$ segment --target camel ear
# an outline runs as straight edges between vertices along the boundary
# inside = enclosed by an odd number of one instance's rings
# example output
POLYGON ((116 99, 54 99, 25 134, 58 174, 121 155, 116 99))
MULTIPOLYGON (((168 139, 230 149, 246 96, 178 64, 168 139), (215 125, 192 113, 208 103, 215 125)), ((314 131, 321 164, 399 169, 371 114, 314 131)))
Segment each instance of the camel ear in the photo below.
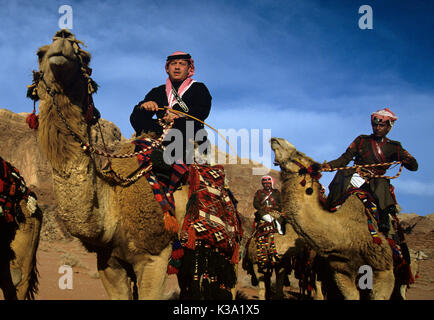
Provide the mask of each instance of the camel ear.
POLYGON ((39 64, 42 60, 44 55, 45 55, 48 50, 50 46, 48 45, 43 45, 45 46, 40 47, 37 52, 36 55, 37 53, 39 64))
POLYGON ((80 54, 81 57, 84 64, 87 66, 89 65, 91 59, 91 55, 90 53, 86 51, 81 49, 79 54, 80 54))

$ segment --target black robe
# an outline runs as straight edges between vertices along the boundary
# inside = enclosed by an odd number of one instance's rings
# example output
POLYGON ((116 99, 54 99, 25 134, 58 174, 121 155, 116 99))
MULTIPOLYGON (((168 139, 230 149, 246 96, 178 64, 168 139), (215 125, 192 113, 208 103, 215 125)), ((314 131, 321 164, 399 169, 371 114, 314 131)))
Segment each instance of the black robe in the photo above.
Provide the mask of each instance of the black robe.
MULTIPOLYGON (((159 107, 168 107, 168 102, 166 92, 166 84, 161 86, 154 88, 146 95, 144 99, 135 106, 130 117, 130 121, 133 127, 136 132, 136 136, 149 132, 156 132, 159 136, 162 132, 162 128, 158 123, 154 116, 159 119, 164 117, 166 110, 161 110, 154 112, 145 110, 139 106, 145 102, 152 101, 156 102, 159 107)), ((188 107, 190 111, 186 112, 176 103, 172 109, 184 112, 203 121, 208 117, 211 107, 211 102, 212 98, 205 84, 198 82, 194 82, 187 91, 184 92, 182 99, 188 107)), ((173 129, 179 129, 183 136, 183 150, 184 162, 193 156, 192 149, 186 156, 186 148, 191 144, 187 144, 188 134, 192 133, 192 139, 204 148, 203 143, 208 144, 206 132, 202 131, 205 135, 196 139, 196 134, 200 129, 204 129, 204 124, 187 117, 174 119, 173 129), (187 132, 187 128, 192 128, 191 132, 187 132)), ((172 140, 162 142, 166 146, 176 139, 172 136, 172 140)), ((173 83, 173 88, 178 89, 181 83, 173 83)))

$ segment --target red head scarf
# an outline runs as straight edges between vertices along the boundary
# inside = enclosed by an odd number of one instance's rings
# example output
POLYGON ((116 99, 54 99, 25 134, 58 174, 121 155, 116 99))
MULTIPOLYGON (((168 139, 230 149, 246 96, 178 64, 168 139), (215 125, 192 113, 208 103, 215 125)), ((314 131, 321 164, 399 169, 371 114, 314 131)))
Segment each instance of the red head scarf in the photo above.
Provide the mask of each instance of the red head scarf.
POLYGON ((375 112, 371 114, 371 121, 375 123, 384 122, 389 122, 390 126, 393 126, 395 120, 396 121, 398 119, 396 115, 388 108, 383 108, 385 109, 378 110, 375 112))
POLYGON ((262 185, 263 184, 267 182, 271 183, 271 188, 274 188, 274 178, 270 176, 263 176, 261 180, 262 185))

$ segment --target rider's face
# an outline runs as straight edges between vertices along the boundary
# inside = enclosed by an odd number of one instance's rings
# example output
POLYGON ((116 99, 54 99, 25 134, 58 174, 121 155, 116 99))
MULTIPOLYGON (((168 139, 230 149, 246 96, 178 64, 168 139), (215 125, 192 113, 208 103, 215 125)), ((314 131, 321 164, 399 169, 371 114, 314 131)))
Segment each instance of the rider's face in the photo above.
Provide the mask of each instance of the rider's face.
POLYGON ((386 122, 378 122, 380 123, 371 122, 374 135, 377 137, 383 137, 387 135, 391 129, 391 126, 386 122))
POLYGON ((272 182, 264 182, 263 185, 264 189, 268 190, 271 189, 272 184, 270 183, 272 182))
POLYGON ((180 81, 184 81, 188 76, 190 65, 188 61, 184 59, 177 59, 170 61, 167 67, 167 72, 171 81, 180 82, 180 81))

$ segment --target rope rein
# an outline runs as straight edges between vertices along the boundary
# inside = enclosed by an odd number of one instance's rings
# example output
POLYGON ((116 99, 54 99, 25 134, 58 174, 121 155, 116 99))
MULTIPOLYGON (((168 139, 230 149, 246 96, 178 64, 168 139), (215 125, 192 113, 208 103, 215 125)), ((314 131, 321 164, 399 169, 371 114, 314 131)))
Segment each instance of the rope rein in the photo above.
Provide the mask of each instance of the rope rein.
POLYGON ((321 171, 328 172, 345 170, 354 169, 363 177, 373 178, 377 178, 394 179, 399 177, 401 173, 403 168, 403 164, 402 161, 396 161, 392 162, 375 164, 357 165, 345 167, 341 167, 328 169, 322 168, 321 171), (366 172, 362 172, 361 169, 366 168, 370 168, 386 166, 396 165, 400 163, 400 167, 398 173, 394 176, 379 175, 375 175, 371 173, 366 172))

